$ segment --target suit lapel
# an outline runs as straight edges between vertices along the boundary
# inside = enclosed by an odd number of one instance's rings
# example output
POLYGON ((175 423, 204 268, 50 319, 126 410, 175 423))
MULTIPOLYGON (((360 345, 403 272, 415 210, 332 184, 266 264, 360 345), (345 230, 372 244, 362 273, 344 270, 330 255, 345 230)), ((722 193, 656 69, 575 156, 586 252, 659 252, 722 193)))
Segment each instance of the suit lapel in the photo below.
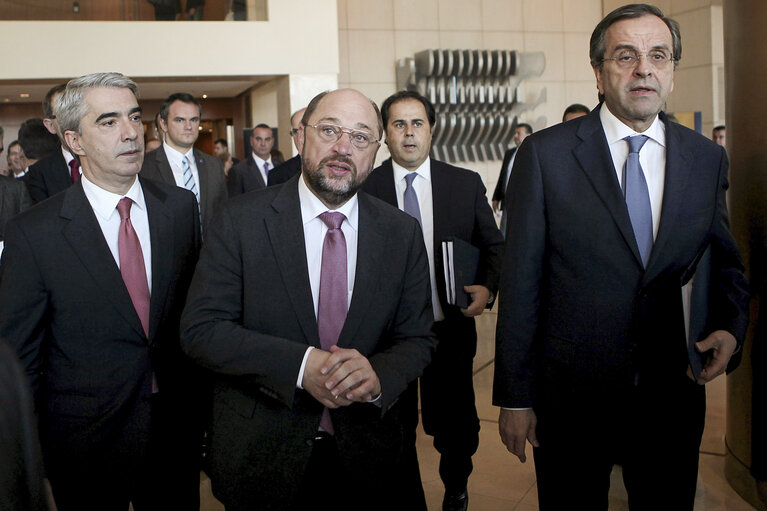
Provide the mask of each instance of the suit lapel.
POLYGON ((617 226, 624 240, 633 253, 638 264, 643 265, 634 234, 627 208, 619 184, 599 116, 599 108, 595 110, 585 118, 578 128, 577 135, 582 142, 573 149, 573 153, 596 192, 602 200, 617 226))
POLYGON ((294 177, 282 187, 272 203, 275 214, 265 220, 267 233, 288 295, 305 337, 312 346, 321 348, 314 309, 306 258, 305 240, 297 186, 298 180, 294 177))
POLYGON ((392 161, 391 158, 385 160, 379 168, 375 170, 376 174, 376 178, 374 182, 375 186, 374 195, 397 208, 398 206, 396 191, 393 173, 392 161))
POLYGON ((359 215, 359 223, 357 253, 357 260, 354 285, 351 302, 344 326, 339 336, 338 346, 343 347, 349 347, 354 345, 356 334, 377 297, 375 291, 378 287, 378 279, 384 274, 382 270, 385 266, 383 249, 387 234, 378 219, 378 211, 374 206, 369 196, 364 193, 358 193, 359 215))
POLYGON ((193 152, 198 172, 199 180, 200 206, 202 218, 207 218, 206 214, 208 210, 208 199, 210 194, 206 192, 210 189, 209 174, 209 170, 205 164, 205 161, 196 149, 193 152))
POLYGON ((667 264, 663 259, 665 247, 678 230, 677 220, 684 204, 685 191, 692 178, 692 155, 690 149, 683 146, 677 127, 668 121, 665 114, 661 113, 661 120, 665 123, 666 141, 666 163, 664 181, 664 190, 659 228, 644 278, 644 282, 649 282, 667 264))
POLYGON ((144 331, 114 258, 107 244, 94 213, 82 189, 82 184, 78 182, 67 190, 61 210, 60 216, 69 221, 63 228, 62 233, 81 263, 84 269, 89 273, 97 288, 105 291, 104 295, 112 304, 118 312, 136 331, 140 336, 144 338, 144 331))
POLYGON ((431 164, 432 207, 434 246, 435 256, 441 249, 441 244, 445 236, 445 226, 449 225, 448 216, 451 209, 451 204, 455 204, 451 201, 451 188, 448 181, 440 172, 441 163, 432 159, 431 164))
POLYGON ((261 174, 261 171, 251 155, 248 161, 248 167, 251 172, 250 178, 257 182, 259 184, 259 188, 265 188, 266 184, 261 174))
POLYGON ((142 180, 142 188, 147 208, 149 223, 151 249, 152 284, 150 306, 149 340, 152 342, 164 309, 168 294, 168 290, 171 284, 170 280, 173 255, 169 247, 173 246, 172 240, 173 236, 173 225, 172 220, 167 211, 164 202, 166 196, 153 187, 146 185, 142 180))
POLYGON ((163 147, 161 147, 155 150, 155 156, 158 170, 163 182, 168 183, 166 184, 177 185, 171 168, 163 147))
POLYGON ((49 189, 58 191, 67 189, 72 185, 71 170, 62 153, 60 148, 56 148, 56 159, 52 162, 54 166, 52 170, 51 175, 55 182, 49 189), (60 169, 63 171, 58 171, 55 169, 60 169))

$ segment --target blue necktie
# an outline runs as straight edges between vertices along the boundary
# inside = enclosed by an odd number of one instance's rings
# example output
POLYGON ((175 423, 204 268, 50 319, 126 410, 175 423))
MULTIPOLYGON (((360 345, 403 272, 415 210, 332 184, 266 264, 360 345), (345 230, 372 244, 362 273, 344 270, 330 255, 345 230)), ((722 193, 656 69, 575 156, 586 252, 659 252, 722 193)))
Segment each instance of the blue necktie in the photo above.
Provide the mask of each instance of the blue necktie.
POLYGON ((404 193, 404 211, 414 217, 422 225, 420 210, 417 195, 413 187, 413 181, 417 176, 417 172, 411 172, 405 176, 406 184, 406 189, 404 193))
POLYGON ((653 245, 653 224, 651 207, 648 188, 644 173, 641 167, 639 159, 639 152, 649 137, 642 135, 623 138, 629 144, 629 153, 623 169, 623 190, 624 196, 643 265, 646 268, 653 245))

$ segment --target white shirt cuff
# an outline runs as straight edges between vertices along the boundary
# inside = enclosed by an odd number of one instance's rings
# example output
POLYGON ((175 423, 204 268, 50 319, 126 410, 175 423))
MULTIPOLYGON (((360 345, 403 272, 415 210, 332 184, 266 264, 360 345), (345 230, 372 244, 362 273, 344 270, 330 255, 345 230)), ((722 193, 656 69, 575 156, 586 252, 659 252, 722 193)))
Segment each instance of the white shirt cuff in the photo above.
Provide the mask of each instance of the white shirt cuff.
POLYGON ((312 349, 315 349, 311 346, 309 346, 306 351, 303 358, 302 363, 300 367, 296 384, 296 388, 303 389, 302 382, 306 364, 307 363, 309 354, 312 349))

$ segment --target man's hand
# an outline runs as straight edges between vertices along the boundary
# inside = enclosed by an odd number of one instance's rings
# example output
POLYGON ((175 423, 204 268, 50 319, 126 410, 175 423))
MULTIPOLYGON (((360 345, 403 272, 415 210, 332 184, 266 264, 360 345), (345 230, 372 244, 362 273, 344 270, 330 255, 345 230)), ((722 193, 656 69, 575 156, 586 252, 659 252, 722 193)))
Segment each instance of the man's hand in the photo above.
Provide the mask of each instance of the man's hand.
POLYGON ((492 202, 492 206, 493 212, 497 213, 500 203, 500 201, 494 200, 492 202))
POLYGON ((331 354, 324 362, 320 370, 321 374, 326 375, 325 387, 335 398, 347 400, 351 402, 368 402, 378 397, 381 392, 380 382, 368 359, 360 354, 356 349, 344 349, 334 345, 331 349, 331 354))
MULTIPOLYGON (((722 330, 718 330, 713 332, 703 340, 695 344, 697 351, 701 353, 712 351, 713 355, 711 359, 702 370, 697 382, 702 385, 712 380, 718 376, 724 373, 731 358, 737 346, 737 342, 733 335, 726 331, 722 330)), ((691 370, 687 374, 694 379, 691 370)))
POLYGON ((539 446, 536 436, 536 429, 537 419, 533 409, 515 410, 501 409, 499 419, 499 430, 502 441, 508 450, 519 458, 522 463, 526 462, 525 449, 527 440, 535 447, 539 446))
POLYGON ((489 289, 481 285, 472 285, 470 286, 464 286, 463 290, 471 295, 472 303, 465 309, 461 309, 462 313, 467 317, 474 317, 479 315, 483 312, 489 301, 490 297, 490 293, 489 289))
POLYGON ((352 402, 340 396, 334 396, 326 386, 327 376, 322 371, 331 355, 331 353, 316 348, 311 350, 308 356, 304 371, 302 382, 302 387, 327 408, 337 408, 341 406, 348 406, 352 402))

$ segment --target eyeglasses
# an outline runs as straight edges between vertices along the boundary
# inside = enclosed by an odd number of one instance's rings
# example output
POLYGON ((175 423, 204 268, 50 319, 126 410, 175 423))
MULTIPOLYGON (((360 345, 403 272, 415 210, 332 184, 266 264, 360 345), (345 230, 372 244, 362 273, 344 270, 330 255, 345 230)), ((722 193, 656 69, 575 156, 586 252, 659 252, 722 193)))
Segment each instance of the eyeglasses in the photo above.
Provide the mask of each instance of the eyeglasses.
POLYGON ((673 55, 667 51, 662 49, 656 49, 644 54, 639 54, 636 50, 628 49, 618 51, 612 58, 602 59, 602 62, 609 61, 615 61, 617 65, 623 68, 633 68, 639 61, 640 57, 645 57, 650 64, 657 68, 661 68, 665 66, 673 60, 673 55))
POLYGON ((289 134, 290 136, 294 136, 300 131, 296 128, 292 128, 294 129, 290 129, 289 134))
POLYGON ((370 134, 364 131, 350 129, 330 124, 319 124, 315 125, 306 125, 315 129, 320 139, 327 143, 334 143, 338 141, 344 133, 349 135, 351 144, 356 148, 361 150, 367 148, 370 144, 380 142, 370 134))

